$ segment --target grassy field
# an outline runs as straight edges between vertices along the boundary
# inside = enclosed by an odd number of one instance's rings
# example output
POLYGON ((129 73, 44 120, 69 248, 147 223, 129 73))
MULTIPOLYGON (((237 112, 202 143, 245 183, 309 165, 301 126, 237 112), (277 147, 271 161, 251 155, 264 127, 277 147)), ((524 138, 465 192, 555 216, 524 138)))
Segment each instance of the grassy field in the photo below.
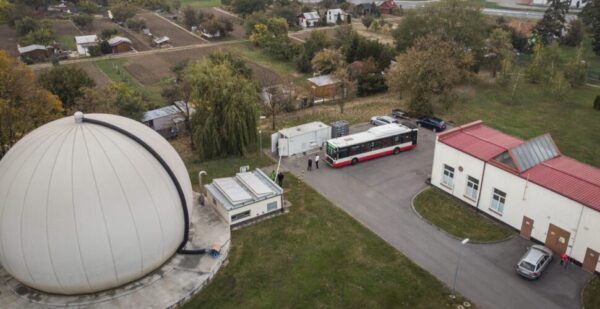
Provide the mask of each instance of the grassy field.
POLYGON ((273 59, 262 51, 254 46, 249 41, 230 46, 241 55, 251 61, 257 63, 270 69, 283 76, 289 77, 293 80, 302 81, 311 76, 311 74, 298 72, 293 63, 273 59))
POLYGON ((564 102, 557 102, 544 85, 534 85, 523 81, 520 92, 518 102, 508 102, 506 90, 496 85, 490 84, 481 84, 475 85, 475 93, 466 97, 449 111, 442 115, 445 119, 461 124, 480 119, 490 126, 512 135, 527 139, 549 132, 552 136, 563 154, 595 166, 600 167, 600 111, 592 109, 594 97, 600 94, 600 89, 592 87, 582 87, 571 90, 564 102))
POLYGON ((66 50, 76 50, 76 44, 75 46, 74 36, 70 35, 62 35, 57 37, 57 41, 60 45, 61 49, 66 50))
POLYGON ((124 83, 136 91, 143 94, 155 105, 161 106, 164 105, 164 101, 160 94, 160 90, 158 86, 154 87, 144 87, 122 67, 127 59, 112 59, 108 60, 95 61, 95 65, 107 75, 112 81, 124 83))
POLYGON ((600 277, 596 275, 586 286, 584 290, 583 299, 583 308, 600 308, 600 277))
POLYGON ((448 297, 450 290, 429 273, 419 267, 309 187, 299 181, 290 174, 286 174, 284 184, 287 199, 293 204, 289 213, 233 232, 229 262, 200 294, 183 307, 188 308, 321 308, 325 307, 342 308, 451 308, 465 300, 460 298, 454 301, 448 297))
POLYGON ((511 229, 477 213, 472 209, 465 205, 460 203, 449 196, 435 189, 431 188, 418 195, 414 202, 415 209, 427 220, 450 234, 460 238, 468 238, 474 241, 484 242, 497 241, 505 239, 514 233, 511 229))

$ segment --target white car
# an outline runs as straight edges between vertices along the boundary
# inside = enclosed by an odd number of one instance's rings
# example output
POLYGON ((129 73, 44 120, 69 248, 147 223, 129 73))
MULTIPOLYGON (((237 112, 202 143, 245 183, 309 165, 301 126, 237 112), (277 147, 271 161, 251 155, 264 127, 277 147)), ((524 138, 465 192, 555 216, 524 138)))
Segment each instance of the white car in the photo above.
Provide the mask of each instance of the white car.
POLYGON ((370 121, 371 124, 376 126, 389 124, 394 123, 398 123, 398 122, 395 118, 388 116, 375 116, 371 118, 370 121))

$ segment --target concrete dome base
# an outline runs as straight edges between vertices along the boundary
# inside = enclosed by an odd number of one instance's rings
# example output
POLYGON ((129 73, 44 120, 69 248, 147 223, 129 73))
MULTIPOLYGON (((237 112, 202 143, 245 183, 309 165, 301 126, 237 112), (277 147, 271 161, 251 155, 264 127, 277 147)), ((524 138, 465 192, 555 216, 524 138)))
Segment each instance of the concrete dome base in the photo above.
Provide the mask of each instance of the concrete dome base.
POLYGON ((230 228, 210 207, 202 207, 196 204, 192 212, 190 232, 191 242, 195 248, 210 248, 214 243, 222 246, 221 257, 213 258, 209 254, 199 255, 184 255, 176 254, 167 261, 163 266, 138 280, 118 288, 92 294, 69 296, 49 294, 32 289, 24 285, 9 275, 4 269, 0 267, 0 308, 7 309, 28 308, 35 309, 71 306, 81 308, 169 308, 178 306, 184 303, 199 292, 212 278, 220 268, 227 257, 230 245, 230 228))

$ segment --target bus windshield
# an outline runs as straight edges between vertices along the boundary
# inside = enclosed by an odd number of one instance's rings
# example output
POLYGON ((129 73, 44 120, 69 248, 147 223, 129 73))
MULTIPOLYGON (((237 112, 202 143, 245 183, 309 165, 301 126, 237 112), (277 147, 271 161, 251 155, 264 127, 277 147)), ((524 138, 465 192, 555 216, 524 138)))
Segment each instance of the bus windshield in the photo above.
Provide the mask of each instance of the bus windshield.
POLYGON ((327 155, 334 159, 337 159, 337 147, 328 142, 327 145, 327 155))

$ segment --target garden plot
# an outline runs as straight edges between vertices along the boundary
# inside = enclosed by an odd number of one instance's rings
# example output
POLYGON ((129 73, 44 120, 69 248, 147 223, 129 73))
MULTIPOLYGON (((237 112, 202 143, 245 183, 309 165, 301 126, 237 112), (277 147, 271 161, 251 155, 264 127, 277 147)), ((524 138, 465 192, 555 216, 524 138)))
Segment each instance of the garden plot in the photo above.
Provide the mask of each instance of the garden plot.
POLYGON ((97 87, 103 87, 111 83, 112 82, 110 78, 103 72, 92 62, 83 62, 85 63, 76 64, 74 65, 78 66, 86 72, 91 79, 93 79, 96 84, 97 87))
POLYGON ((154 36, 159 37, 166 36, 170 38, 171 45, 176 46, 183 46, 206 43, 203 40, 180 28, 159 16, 153 13, 143 13, 136 16, 145 20, 147 25, 151 32, 154 36))
POLYGON ((144 34, 140 32, 139 33, 125 28, 118 25, 106 18, 99 19, 94 19, 91 30, 86 34, 95 34, 99 35, 103 30, 108 29, 115 29, 118 31, 118 35, 125 37, 131 40, 134 50, 141 51, 150 50, 151 48, 148 38, 144 34))
POLYGON ((233 17, 220 11, 216 10, 213 8, 207 8, 200 10, 205 14, 211 14, 217 17, 221 16, 229 20, 233 23, 233 32, 228 33, 226 37, 220 40, 226 40, 241 39, 245 38, 245 30, 242 24, 242 20, 239 18, 233 17))
POLYGON ((0 27, 0 38, 2 38, 0 41, 0 49, 6 51, 10 56, 14 57, 18 57, 19 55, 17 48, 17 44, 18 42, 17 38, 16 31, 5 24, 1 24, 0 27))

